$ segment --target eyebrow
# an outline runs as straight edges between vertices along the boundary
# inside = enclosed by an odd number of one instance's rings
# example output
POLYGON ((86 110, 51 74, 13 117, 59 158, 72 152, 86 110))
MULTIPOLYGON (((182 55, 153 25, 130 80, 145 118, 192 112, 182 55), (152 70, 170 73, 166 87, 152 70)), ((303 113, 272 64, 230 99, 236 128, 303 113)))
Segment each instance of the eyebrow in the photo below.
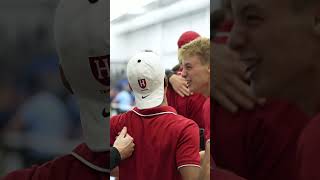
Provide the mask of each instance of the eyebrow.
POLYGON ((191 66, 191 63, 188 63, 188 62, 183 65, 186 66, 188 65, 191 66))

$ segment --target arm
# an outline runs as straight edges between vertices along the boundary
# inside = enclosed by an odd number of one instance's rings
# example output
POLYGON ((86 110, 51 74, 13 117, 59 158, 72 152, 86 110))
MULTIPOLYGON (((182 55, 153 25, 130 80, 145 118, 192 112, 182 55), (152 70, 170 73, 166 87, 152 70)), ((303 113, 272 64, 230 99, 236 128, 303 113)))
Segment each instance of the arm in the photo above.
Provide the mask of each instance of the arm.
POLYGON ((198 167, 188 166, 183 167, 179 168, 179 170, 183 180, 198 180, 199 172, 200 172, 200 168, 198 167))
POLYGON ((200 164, 199 145, 200 145, 199 130, 198 126, 193 122, 191 123, 190 121, 190 124, 182 130, 178 141, 176 155, 176 159, 178 167, 178 169, 181 175, 183 180, 197 180, 197 179, 199 175, 200 168, 200 164))
POLYGON ((176 93, 177 93, 182 97, 191 95, 191 93, 188 88, 187 82, 182 76, 174 74, 171 74, 168 78, 170 84, 176 93))
POLYGON ((112 147, 111 146, 110 155, 110 169, 114 169, 120 162, 121 160, 121 156, 118 150, 116 149, 118 148, 112 147))
POLYGON ((126 159, 127 158, 131 156, 134 150, 135 143, 134 145, 133 140, 133 138, 128 134, 127 133, 127 129, 128 128, 124 127, 117 138, 116 139, 111 150, 110 168, 112 169, 117 166, 120 162, 120 160, 126 159))
POLYGON ((112 169, 110 175, 114 177, 119 177, 119 167, 114 167, 116 168, 112 169))

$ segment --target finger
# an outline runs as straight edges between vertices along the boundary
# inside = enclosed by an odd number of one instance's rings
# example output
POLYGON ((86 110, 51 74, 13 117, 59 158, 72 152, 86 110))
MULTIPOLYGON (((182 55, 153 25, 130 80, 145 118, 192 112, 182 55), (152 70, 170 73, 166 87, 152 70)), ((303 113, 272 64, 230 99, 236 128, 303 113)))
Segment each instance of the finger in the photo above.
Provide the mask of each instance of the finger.
POLYGON ((233 65, 233 70, 236 75, 240 78, 245 81, 249 81, 249 77, 247 73, 246 74, 246 69, 247 67, 241 63, 239 62, 238 64, 238 62, 233 65))
POLYGON ((248 79, 249 81, 249 78, 246 73, 247 67, 243 62, 241 62, 238 56, 235 56, 231 55, 231 59, 232 58, 231 62, 230 62, 232 66, 231 67, 233 72, 237 74, 240 78, 247 81, 248 79))
POLYGON ((234 113, 238 111, 238 107, 226 96, 222 93, 221 92, 220 90, 216 90, 214 93, 214 97, 219 104, 230 112, 234 113))
POLYGON ((255 103, 259 102, 258 101, 258 99, 255 95, 251 87, 244 81, 236 77, 234 77, 230 82, 230 83, 234 88, 235 89, 239 91, 239 93, 240 93, 244 96, 248 98, 255 103))
POLYGON ((123 128, 120 133, 119 136, 124 137, 125 137, 125 136, 127 133, 127 127, 123 127, 123 128))
POLYGON ((128 134, 127 134, 125 138, 132 142, 134 140, 133 137, 128 134))
POLYGON ((238 79, 234 79, 233 86, 239 90, 242 94, 244 96, 251 99, 251 101, 262 106, 263 105, 266 103, 266 98, 258 98, 255 94, 252 89, 247 83, 242 80, 238 79))
POLYGON ((184 78, 183 81, 182 85, 186 87, 188 87, 188 83, 184 78))
POLYGON ((180 95, 178 96, 184 97, 183 91, 182 93, 180 90, 176 90, 176 94, 177 93, 180 95))
POLYGON ((254 108, 255 102, 246 96, 243 95, 240 91, 236 89, 232 86, 228 84, 227 84, 223 87, 225 88, 223 92, 225 92, 225 95, 235 104, 239 105, 243 108, 247 110, 250 110, 254 108))
POLYGON ((184 95, 189 96, 190 94, 190 92, 188 88, 184 86, 181 88, 181 92, 182 91, 184 95))

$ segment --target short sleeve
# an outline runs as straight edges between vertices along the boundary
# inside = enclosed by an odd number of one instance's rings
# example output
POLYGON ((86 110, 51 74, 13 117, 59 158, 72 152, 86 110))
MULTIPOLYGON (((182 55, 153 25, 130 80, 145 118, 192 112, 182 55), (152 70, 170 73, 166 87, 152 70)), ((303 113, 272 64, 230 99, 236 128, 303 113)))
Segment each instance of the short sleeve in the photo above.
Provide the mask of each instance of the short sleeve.
POLYGON ((176 158, 176 163, 178 168, 180 168, 184 166, 199 166, 200 164, 199 146, 200 146, 199 128, 198 127, 195 123, 190 121, 190 122, 181 132, 177 143, 176 158))

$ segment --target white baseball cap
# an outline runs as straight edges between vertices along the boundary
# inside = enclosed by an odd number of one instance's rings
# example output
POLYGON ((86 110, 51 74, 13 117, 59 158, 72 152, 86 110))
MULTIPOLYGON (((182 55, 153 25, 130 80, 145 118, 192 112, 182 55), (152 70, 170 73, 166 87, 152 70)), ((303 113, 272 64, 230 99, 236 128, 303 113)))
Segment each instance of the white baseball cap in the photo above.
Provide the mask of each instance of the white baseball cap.
POLYGON ((129 83, 134 93, 136 106, 140 109, 145 109, 152 108, 158 106, 163 102, 164 98, 164 86, 165 70, 161 63, 160 58, 157 54, 151 51, 145 51, 138 53, 130 59, 127 65, 127 75, 129 83))

